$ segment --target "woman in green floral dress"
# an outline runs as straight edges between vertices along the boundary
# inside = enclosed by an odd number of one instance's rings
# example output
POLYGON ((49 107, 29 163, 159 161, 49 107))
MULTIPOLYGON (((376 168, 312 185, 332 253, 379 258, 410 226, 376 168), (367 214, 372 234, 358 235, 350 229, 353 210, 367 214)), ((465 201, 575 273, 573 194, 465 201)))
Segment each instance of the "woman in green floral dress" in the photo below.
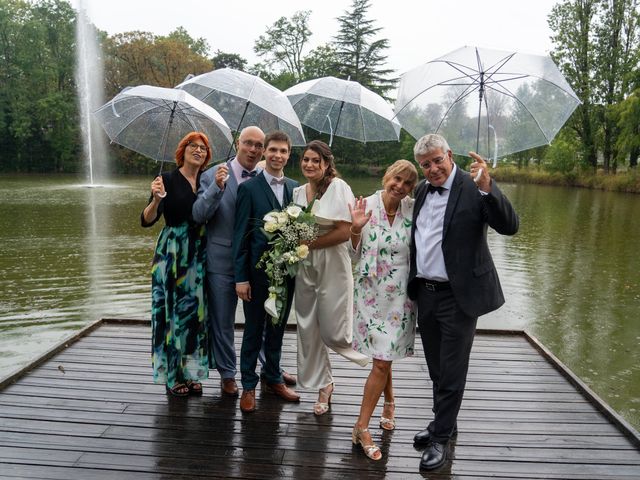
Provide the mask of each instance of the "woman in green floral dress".
POLYGON ((165 224, 158 238, 152 265, 152 362, 155 383, 165 383, 167 392, 176 396, 197 395, 202 394, 201 380, 208 377, 209 360, 206 321, 207 316, 205 295, 206 245, 205 226, 192 222, 192 206, 196 198, 201 173, 211 158, 211 151, 208 139, 202 132, 190 132, 179 142, 175 157, 178 168, 155 178, 151 185, 151 197, 141 216, 142 227, 150 227, 164 215, 165 224))

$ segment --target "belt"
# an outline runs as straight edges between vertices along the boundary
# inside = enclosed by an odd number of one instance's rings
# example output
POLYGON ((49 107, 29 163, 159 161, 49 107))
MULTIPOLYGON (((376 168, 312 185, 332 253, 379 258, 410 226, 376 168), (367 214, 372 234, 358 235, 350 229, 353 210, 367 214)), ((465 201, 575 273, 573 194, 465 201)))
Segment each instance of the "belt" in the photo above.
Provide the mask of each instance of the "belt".
POLYGON ((451 285, 449 281, 444 282, 420 278, 422 284, 426 290, 433 291, 442 291, 451 289, 451 285))

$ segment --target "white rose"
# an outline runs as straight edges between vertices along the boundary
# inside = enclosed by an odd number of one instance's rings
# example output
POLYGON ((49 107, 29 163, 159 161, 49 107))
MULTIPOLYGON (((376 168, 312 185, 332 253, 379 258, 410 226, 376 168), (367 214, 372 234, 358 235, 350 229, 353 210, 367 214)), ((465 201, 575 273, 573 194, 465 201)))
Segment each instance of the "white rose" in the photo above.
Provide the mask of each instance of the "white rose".
POLYGON ((265 223, 270 222, 277 222, 276 212, 268 212, 263 218, 263 220, 265 223))
POLYGON ((296 219, 302 213, 302 209, 298 206, 296 205, 292 205, 288 207, 287 206, 286 212, 290 217, 296 219))
POLYGON ((287 223, 289 219, 287 213, 283 212, 279 212, 274 215, 276 215, 278 224, 283 225, 287 223))
POLYGON ((297 256, 302 259, 304 259, 308 256, 309 252, 309 247, 306 245, 301 245, 297 247, 296 252, 297 256))
POLYGON ((264 224, 264 230, 270 233, 272 233, 278 230, 278 228, 279 228, 277 223, 270 221, 264 224))

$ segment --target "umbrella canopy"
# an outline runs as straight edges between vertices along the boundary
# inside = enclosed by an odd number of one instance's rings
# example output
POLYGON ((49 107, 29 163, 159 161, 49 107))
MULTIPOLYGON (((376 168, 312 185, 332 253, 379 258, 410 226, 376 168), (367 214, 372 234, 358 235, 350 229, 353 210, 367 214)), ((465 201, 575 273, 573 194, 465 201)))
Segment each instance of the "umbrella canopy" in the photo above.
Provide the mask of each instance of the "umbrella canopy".
POLYGON ((446 137, 453 151, 458 154, 467 155, 469 151, 475 151, 488 158, 501 156, 550 143, 561 127, 581 102, 553 62, 549 57, 470 47, 463 47, 405 73, 401 78, 395 111, 404 128, 416 139, 427 133, 439 133, 446 137))
POLYGON ((205 103, 215 108, 225 119, 232 130, 239 131, 244 127, 254 125, 259 127, 266 132, 274 130, 281 130, 287 133, 291 139, 293 145, 302 145, 306 143, 300 122, 286 96, 279 90, 258 77, 241 71, 229 68, 223 68, 190 78, 175 87, 188 92, 205 103))
POLYGON ((212 158, 223 159, 232 143, 231 133, 225 121, 214 109, 183 91, 174 89, 144 85, 125 89, 93 113, 112 141, 160 162, 173 162, 176 147, 181 139, 189 132, 198 131, 206 134, 212 146, 212 158))
POLYGON ((340 79, 329 76, 300 83, 284 91, 302 123, 320 132, 331 134, 330 145, 334 135, 364 142, 398 140, 401 127, 400 123, 394 119, 394 113, 391 107, 381 96, 353 81, 340 79))

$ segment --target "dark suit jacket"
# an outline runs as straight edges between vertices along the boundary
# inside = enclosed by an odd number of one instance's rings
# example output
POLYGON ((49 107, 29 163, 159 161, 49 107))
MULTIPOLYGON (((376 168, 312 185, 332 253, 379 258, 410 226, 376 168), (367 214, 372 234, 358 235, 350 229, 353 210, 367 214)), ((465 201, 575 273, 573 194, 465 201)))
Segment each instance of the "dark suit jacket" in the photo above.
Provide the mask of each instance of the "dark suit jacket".
MULTIPOLYGON (((497 273, 487 243, 487 225, 500 234, 513 235, 519 230, 519 219, 508 199, 501 192, 495 182, 492 181, 491 192, 485 196, 481 195, 469 173, 457 168, 446 207, 443 229, 442 249, 447 272, 454 296, 460 308, 468 316, 477 317, 499 308, 505 302, 497 273)), ((423 180, 416 188, 411 247, 411 259, 408 290, 409 297, 415 300, 418 280, 416 276, 416 249, 421 245, 415 245, 415 230, 417 217, 425 201, 427 190, 427 182, 423 180)))
POLYGON ((280 205, 265 177, 262 172, 254 178, 239 185, 237 192, 233 246, 233 256, 235 263, 235 282, 242 282, 248 281, 252 283, 258 281, 263 284, 267 284, 267 278, 263 271, 254 268, 262 254, 268 247, 268 240, 260 229, 264 223, 262 219, 268 212, 281 209, 289 204, 293 197, 293 188, 299 185, 296 181, 286 178, 283 200, 284 205, 280 205))

